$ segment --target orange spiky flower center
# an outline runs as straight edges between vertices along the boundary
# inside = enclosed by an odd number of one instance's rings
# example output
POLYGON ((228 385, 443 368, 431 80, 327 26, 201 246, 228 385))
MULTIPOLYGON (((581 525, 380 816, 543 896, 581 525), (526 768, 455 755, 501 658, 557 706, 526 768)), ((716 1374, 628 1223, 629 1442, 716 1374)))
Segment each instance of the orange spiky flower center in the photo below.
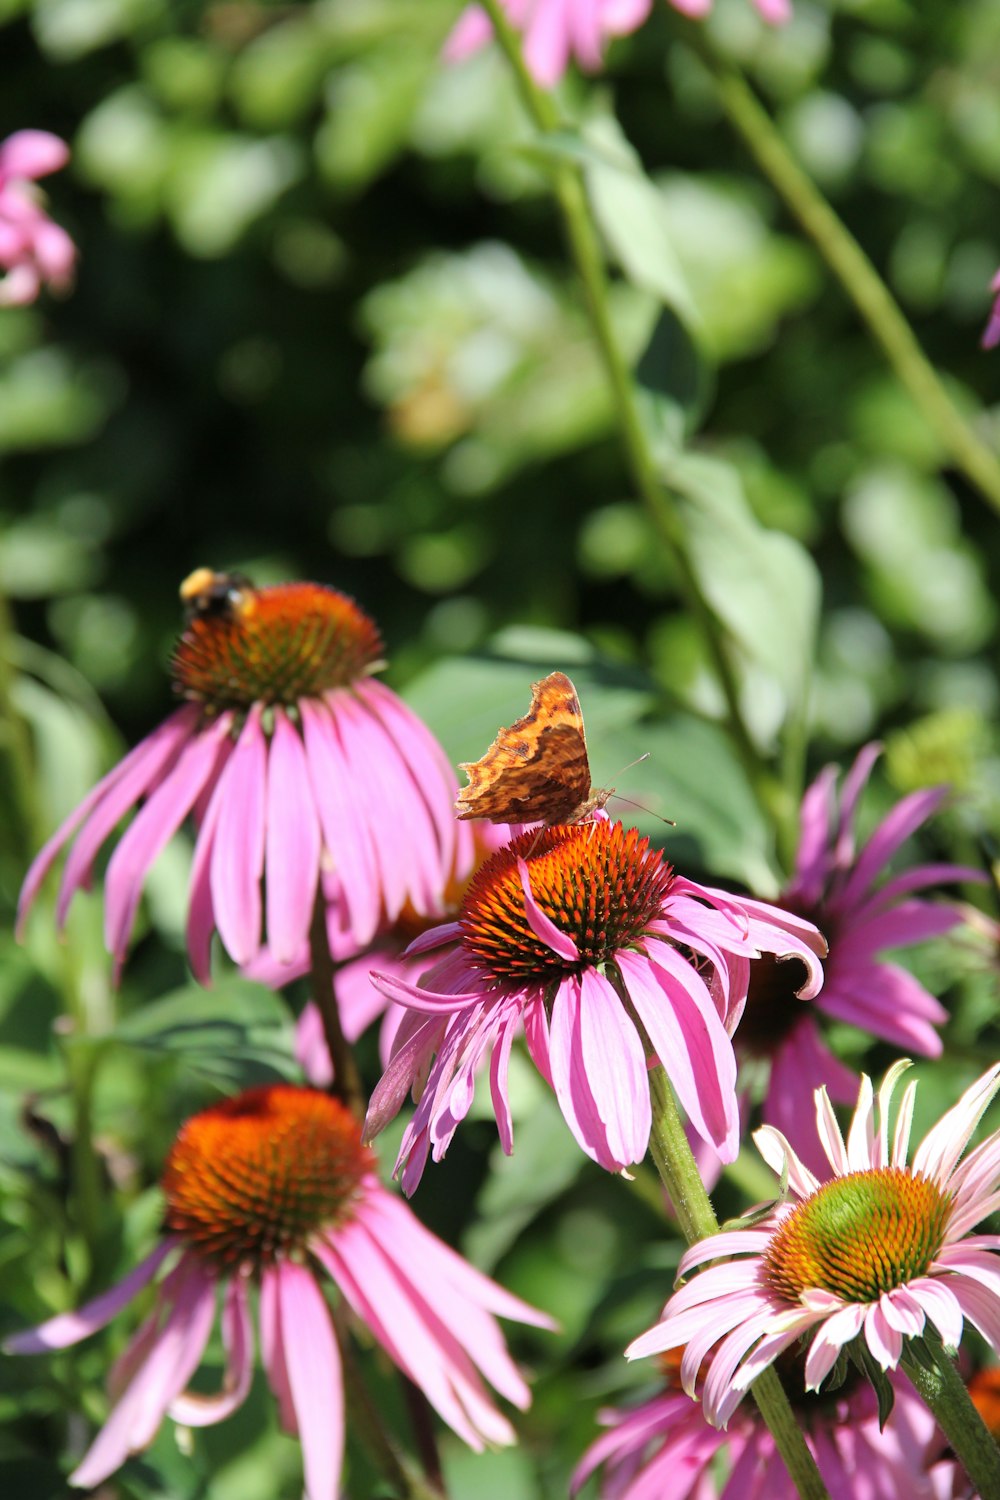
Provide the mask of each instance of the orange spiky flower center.
POLYGON ((763 1278, 774 1293, 796 1305, 803 1291, 820 1288, 853 1303, 874 1302, 884 1293, 928 1272, 943 1244, 953 1200, 932 1181, 898 1166, 860 1171, 830 1180, 794 1209, 775 1232, 764 1256, 763 1278))
POLYGON ((175 648, 171 662, 175 689, 185 698, 200 702, 214 713, 227 709, 245 710, 255 703, 293 706, 303 698, 315 698, 334 688, 346 687, 376 669, 382 658, 382 642, 376 626, 351 598, 335 589, 312 583, 291 583, 256 589, 250 585, 234 587, 215 596, 204 590, 175 648))
POLYGON ((166 1162, 162 1183, 167 1202, 165 1228, 185 1239, 195 1251, 218 1264, 264 1266, 287 1254, 304 1250, 313 1234, 349 1220, 362 1178, 374 1169, 375 1156, 361 1144, 359 1125, 344 1104, 319 1091, 287 1084, 253 1088, 191 1117, 177 1135, 166 1162))
POLYGON ((599 965, 640 940, 650 921, 659 916, 673 879, 673 868, 635 830, 602 821, 526 831, 490 858, 473 877, 463 903, 460 921, 464 949, 492 981, 546 982, 565 973, 599 965), (526 861, 533 898, 547 918, 576 944, 579 960, 564 960, 534 933, 528 921, 517 858, 526 861))

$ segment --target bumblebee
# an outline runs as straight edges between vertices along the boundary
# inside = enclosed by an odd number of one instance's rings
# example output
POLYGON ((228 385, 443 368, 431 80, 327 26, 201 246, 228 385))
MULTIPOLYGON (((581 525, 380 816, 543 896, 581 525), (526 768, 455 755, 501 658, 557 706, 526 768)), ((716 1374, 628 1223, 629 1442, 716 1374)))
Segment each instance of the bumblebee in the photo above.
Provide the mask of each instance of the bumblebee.
POLYGON ((198 618, 234 618, 240 614, 248 602, 253 586, 246 576, 237 572, 219 573, 205 567, 195 569, 182 583, 179 592, 188 623, 198 618))

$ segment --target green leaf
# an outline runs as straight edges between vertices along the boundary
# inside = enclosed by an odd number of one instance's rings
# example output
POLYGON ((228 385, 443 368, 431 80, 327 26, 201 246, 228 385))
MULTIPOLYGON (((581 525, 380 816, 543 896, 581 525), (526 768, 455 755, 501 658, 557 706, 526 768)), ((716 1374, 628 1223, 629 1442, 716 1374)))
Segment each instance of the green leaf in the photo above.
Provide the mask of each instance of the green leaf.
MULTIPOLYGON (((556 669, 572 676, 584 713, 592 764, 603 768, 603 756, 595 761, 595 750, 612 732, 638 720, 656 699, 656 688, 641 672, 601 659, 586 642, 568 633, 522 627, 503 632, 492 640, 488 654, 442 659, 407 687, 406 699, 437 735, 454 761, 476 759, 483 754, 502 725, 508 725, 529 710, 531 684, 556 669)), ((618 767, 610 766, 607 775, 618 767)))
POLYGON ((631 726, 615 745, 619 753, 627 757, 648 753, 649 759, 620 786, 624 795, 649 804, 649 811, 627 809, 628 817, 644 832, 654 835, 674 864, 683 869, 694 861, 714 875, 738 880, 762 897, 776 894, 780 884, 775 868, 772 833, 726 734, 717 726, 683 713, 631 726), (673 819, 677 828, 664 830, 657 816, 673 819))
POLYGON ((229 978, 208 989, 191 984, 137 1010, 115 1028, 108 1038, 144 1052, 182 1058, 185 1066, 229 1087, 272 1076, 295 1079, 301 1075, 294 1056, 292 1017, 280 997, 272 991, 243 979, 229 978))
POLYGON ((730 464, 690 454, 665 465, 664 478, 680 495, 685 528, 693 563, 702 589, 712 609, 744 649, 749 659, 765 669, 781 685, 788 713, 801 704, 809 682, 820 606, 820 578, 814 563, 802 546, 786 534, 761 527, 747 503, 739 474, 730 464))
POLYGON ((669 448, 681 448, 686 437, 696 430, 709 404, 711 384, 706 367, 693 340, 681 320, 670 307, 661 311, 635 371, 636 379, 643 397, 644 417, 654 444, 665 440, 669 448))
POLYGON ((593 210, 610 252, 630 281, 670 307, 689 326, 698 326, 698 316, 675 248, 668 207, 660 189, 646 176, 638 156, 613 118, 604 117, 588 122, 583 131, 584 145, 592 148, 583 156, 585 181, 593 210))

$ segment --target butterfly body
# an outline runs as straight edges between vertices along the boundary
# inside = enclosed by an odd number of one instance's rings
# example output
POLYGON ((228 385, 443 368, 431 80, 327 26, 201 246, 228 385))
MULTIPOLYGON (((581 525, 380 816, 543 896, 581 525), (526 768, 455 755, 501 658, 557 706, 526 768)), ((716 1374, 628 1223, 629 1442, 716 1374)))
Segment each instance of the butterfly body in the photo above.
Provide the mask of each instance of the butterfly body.
POLYGON ((459 819, 481 818, 493 822, 559 824, 577 823, 605 804, 611 792, 592 787, 582 714, 574 685, 566 675, 558 671, 533 685, 530 711, 510 726, 501 728, 489 749, 478 762, 462 764, 470 783, 460 791, 455 807, 459 819))

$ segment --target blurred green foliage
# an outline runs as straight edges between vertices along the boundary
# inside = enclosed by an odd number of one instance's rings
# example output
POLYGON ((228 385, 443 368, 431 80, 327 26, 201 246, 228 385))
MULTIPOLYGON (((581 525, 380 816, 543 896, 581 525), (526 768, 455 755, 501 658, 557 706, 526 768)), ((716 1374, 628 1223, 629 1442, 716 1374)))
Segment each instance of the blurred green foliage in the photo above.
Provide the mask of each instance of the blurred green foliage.
MULTIPOLYGON (((557 665, 573 672, 585 705, 596 777, 649 804, 640 821, 684 868, 772 892, 781 876, 770 830, 717 723, 721 705, 694 625, 679 607, 674 569, 633 497, 613 431, 613 412, 548 192, 550 164, 527 132, 502 60, 490 50, 453 69, 438 59, 456 0, 320 0, 294 6, 242 0, 9 0, 0 6, 0 137, 24 125, 54 130, 73 143, 73 166, 47 183, 52 211, 81 246, 78 284, 68 300, 0 312, 0 588, 16 625, 0 686, 16 716, 6 722, 0 893, 11 910, 27 858, 106 766, 171 707, 165 666, 178 621, 177 582, 198 564, 244 569, 260 582, 310 576, 352 592, 383 626, 391 673, 457 760, 479 755, 499 723, 524 710, 531 677, 557 665)), ((809 710, 812 766, 881 734, 889 749, 870 817, 892 793, 951 778, 962 798, 938 824, 939 855, 975 859, 999 812, 996 517, 947 465, 939 444, 875 351, 849 304, 731 135, 685 24, 661 5, 641 33, 614 46, 600 82, 565 81, 566 113, 585 122, 587 170, 615 272, 612 313, 664 438, 695 450, 672 460, 710 599, 740 648, 747 717, 768 746, 792 703, 809 710)), ((26 949, 0 944, 0 1111, 6 1329, 109 1283, 156 1233, 158 1166, 183 1113, 290 1060, 287 1013, 267 995, 185 990, 183 896, 187 851, 181 840, 159 864, 122 995, 109 993, 99 897, 76 903, 65 945, 52 949, 48 912, 32 918, 26 949), (66 1191, 75 1122, 63 1080, 94 1045, 56 1022, 67 993, 102 1053, 93 1124, 106 1220, 91 1243, 66 1191)), ((792 24, 768 34, 742 0, 717 0, 711 43, 746 68, 790 144, 885 276, 969 419, 994 446, 1000 441, 1000 359, 977 345, 1000 247, 995 193, 1000 185, 1000 11, 994 1, 797 0, 792 24)), ((523 1450, 474 1459, 448 1440, 442 1450, 455 1495, 557 1496, 593 1431, 596 1406, 650 1380, 619 1353, 666 1298, 679 1248, 663 1236, 655 1186, 611 1181, 580 1157, 535 1075, 526 1073, 517 1103, 518 1154, 502 1160, 488 1120, 470 1124, 419 1189, 420 1216, 561 1321, 564 1334, 519 1345, 538 1377, 523 1450)), ((263 1500, 300 1493, 299 1463, 260 1384, 240 1417, 180 1448, 170 1426, 115 1486, 136 1500, 263 1500)), ((13 1423, 0 1449, 11 1500, 63 1493, 51 1438, 60 1404, 98 1418, 109 1348, 121 1349, 123 1327, 55 1361, 0 1362, 0 1412, 13 1423)), ((970 942, 961 955, 928 958, 955 1008, 950 1062, 925 1073, 920 1105, 930 1119, 995 1047, 993 953, 970 942)), ((354 1451, 353 1494, 378 1493, 354 1451)), ((724 1182, 722 1213, 746 1203, 724 1182)))

